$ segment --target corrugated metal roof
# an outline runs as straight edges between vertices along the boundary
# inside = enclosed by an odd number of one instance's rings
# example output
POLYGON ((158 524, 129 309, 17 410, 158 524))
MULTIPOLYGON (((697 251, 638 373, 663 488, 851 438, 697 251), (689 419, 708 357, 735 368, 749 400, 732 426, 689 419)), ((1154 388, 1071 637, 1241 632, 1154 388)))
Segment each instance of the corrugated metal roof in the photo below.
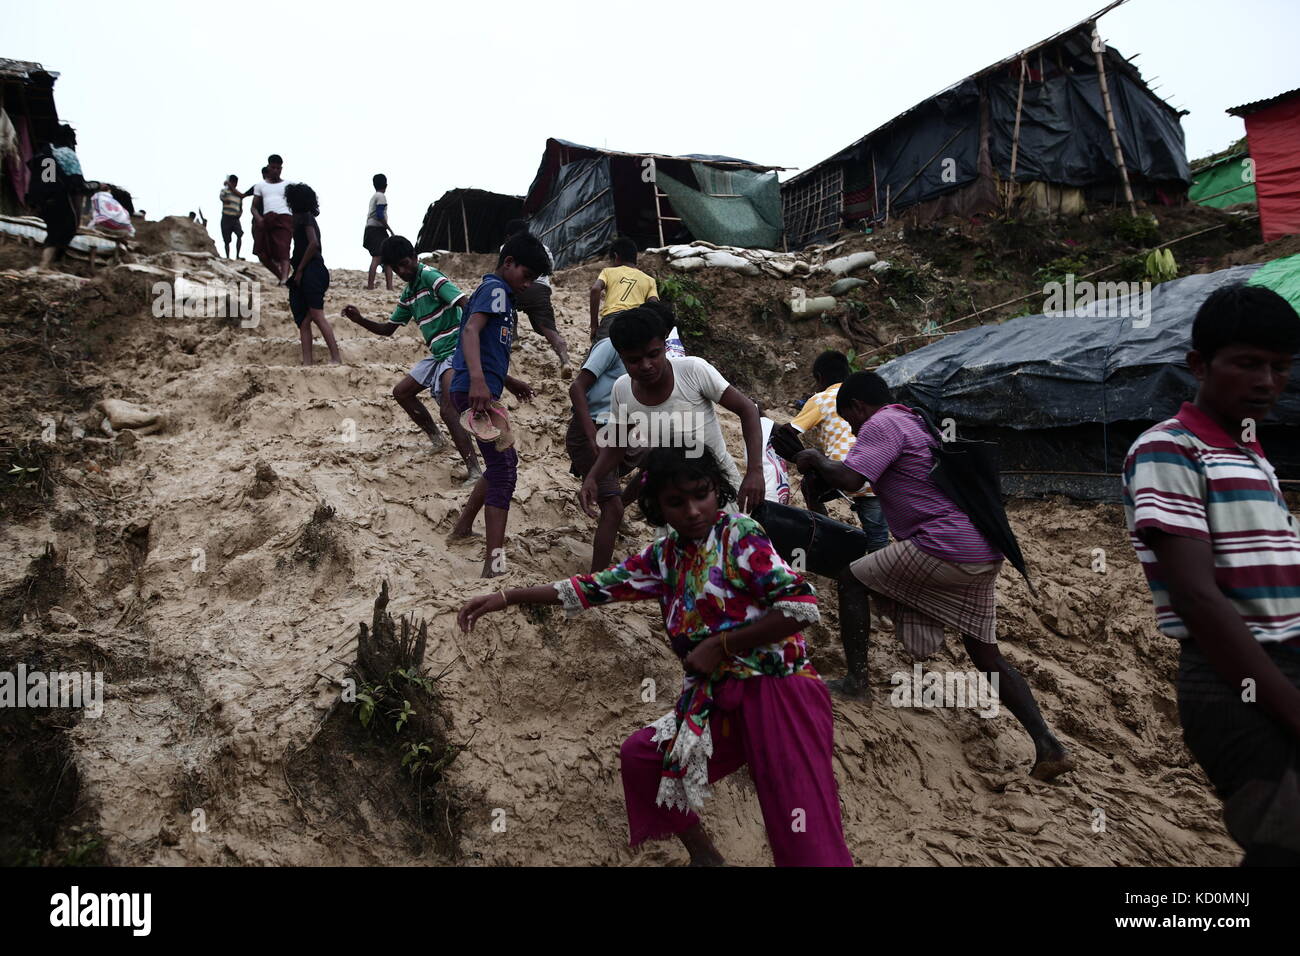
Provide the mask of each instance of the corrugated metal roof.
POLYGON ((1243 116, 1266 108, 1294 97, 1300 94, 1300 88, 1290 90, 1267 99, 1255 101, 1227 109, 1226 112, 1232 115, 1243 116))

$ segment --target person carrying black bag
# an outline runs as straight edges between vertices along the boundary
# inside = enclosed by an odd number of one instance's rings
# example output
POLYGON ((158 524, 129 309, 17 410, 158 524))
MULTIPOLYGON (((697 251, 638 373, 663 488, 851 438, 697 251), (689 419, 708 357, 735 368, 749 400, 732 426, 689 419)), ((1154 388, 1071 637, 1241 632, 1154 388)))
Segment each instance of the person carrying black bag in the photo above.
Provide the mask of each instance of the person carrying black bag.
POLYGON ((871 595, 893 608, 895 631, 913 658, 927 658, 943 644, 945 626, 958 630, 968 655, 1031 737, 1036 751, 1031 776, 1046 781, 1074 768, 1073 759, 1048 727, 1024 678, 1000 653, 995 636, 996 582, 1005 556, 1024 574, 1024 561, 1002 508, 995 469, 978 442, 948 449, 918 411, 893 403, 887 383, 874 372, 857 372, 844 381, 837 396, 837 413, 848 422, 857 439, 843 462, 832 461, 816 450, 802 450, 795 460, 799 470, 833 488, 851 492, 869 481, 878 495, 895 542, 853 562, 839 574, 841 633, 849 673, 841 680, 827 682, 833 693, 859 700, 868 696, 867 657, 871 595))

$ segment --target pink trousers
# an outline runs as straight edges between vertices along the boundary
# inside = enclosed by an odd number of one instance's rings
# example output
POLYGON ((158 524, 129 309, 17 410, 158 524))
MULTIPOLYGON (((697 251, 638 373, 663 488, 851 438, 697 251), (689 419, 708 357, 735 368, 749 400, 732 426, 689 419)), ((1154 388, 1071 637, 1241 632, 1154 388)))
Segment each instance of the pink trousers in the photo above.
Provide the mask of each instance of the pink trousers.
MULTIPOLYGON (((710 724, 714 752, 708 765, 711 784, 747 764, 757 792, 771 849, 777 866, 853 866, 852 859, 844 842, 839 801, 832 767, 833 719, 829 692, 819 678, 797 676, 783 677, 758 676, 726 680, 719 685, 710 724)), ((663 756, 650 728, 643 728, 626 739, 621 749, 621 770, 632 845, 684 832, 699 821, 697 814, 656 806, 663 756)))

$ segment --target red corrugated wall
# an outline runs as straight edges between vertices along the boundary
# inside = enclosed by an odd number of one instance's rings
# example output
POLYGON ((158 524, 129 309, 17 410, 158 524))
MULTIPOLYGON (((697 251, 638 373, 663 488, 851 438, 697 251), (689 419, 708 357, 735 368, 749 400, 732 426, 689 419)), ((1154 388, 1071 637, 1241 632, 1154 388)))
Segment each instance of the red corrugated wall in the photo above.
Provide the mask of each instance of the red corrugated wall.
POLYGON ((1245 119, 1250 153, 1255 162, 1256 187, 1263 239, 1267 241, 1292 233, 1300 233, 1300 95, 1248 115, 1245 119))

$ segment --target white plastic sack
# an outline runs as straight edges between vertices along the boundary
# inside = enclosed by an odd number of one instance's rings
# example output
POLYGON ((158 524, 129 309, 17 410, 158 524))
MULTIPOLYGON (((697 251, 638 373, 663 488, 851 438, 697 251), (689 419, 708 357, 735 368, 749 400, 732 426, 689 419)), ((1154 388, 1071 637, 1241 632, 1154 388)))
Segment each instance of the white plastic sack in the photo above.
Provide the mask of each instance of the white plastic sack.
POLYGON ((93 195, 91 201, 91 227, 109 233, 128 237, 133 236, 135 231, 125 208, 105 189, 93 195))
POLYGON ((760 275, 760 270, 757 265, 741 257, 727 252, 717 251, 712 251, 705 254, 704 258, 708 266, 715 268, 726 268, 747 275, 760 275))
POLYGON ((665 341, 665 353, 667 357, 686 357, 686 352, 677 327, 675 325, 669 333, 665 341))
POLYGON ((878 262, 875 252, 865 251, 830 260, 824 265, 824 269, 836 275, 845 275, 878 262))

